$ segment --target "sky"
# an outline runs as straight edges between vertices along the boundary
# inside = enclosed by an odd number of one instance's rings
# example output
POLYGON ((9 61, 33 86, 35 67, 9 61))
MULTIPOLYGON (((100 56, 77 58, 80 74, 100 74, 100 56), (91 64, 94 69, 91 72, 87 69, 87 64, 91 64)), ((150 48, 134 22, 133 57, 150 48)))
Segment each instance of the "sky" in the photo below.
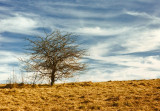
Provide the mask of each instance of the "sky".
POLYGON ((24 0, 0 0, 0 83, 5 83, 14 71, 18 75, 22 74, 20 67, 21 64, 17 58, 25 57, 25 51, 26 41, 23 39, 26 37, 31 37, 44 34, 44 30, 49 33, 57 29, 62 31, 74 33, 79 35, 78 41, 82 46, 88 50, 88 54, 82 62, 88 63, 88 67, 86 71, 81 75, 79 75, 72 79, 67 81, 91 81, 96 82, 114 80, 130 80, 149 79, 153 79, 160 78, 160 8, 160 0, 24 0))

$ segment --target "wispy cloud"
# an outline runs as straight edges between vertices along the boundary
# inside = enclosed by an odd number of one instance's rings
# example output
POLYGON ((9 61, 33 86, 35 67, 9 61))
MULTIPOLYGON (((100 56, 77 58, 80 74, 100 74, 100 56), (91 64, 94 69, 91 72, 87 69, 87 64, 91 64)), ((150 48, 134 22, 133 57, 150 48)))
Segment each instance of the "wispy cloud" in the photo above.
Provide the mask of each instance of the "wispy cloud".
POLYGON ((1 28, 0 32, 6 32, 4 31, 10 32, 28 34, 33 31, 33 29, 37 27, 37 22, 30 18, 23 16, 19 14, 15 14, 14 16, 8 17, 0 20, 0 25, 1 23, 0 28, 1 28))
POLYGON ((124 27, 120 29, 121 28, 111 28, 105 29, 98 27, 82 27, 84 28, 79 28, 78 27, 77 32, 87 34, 94 36, 101 36, 116 35, 121 34, 126 32, 129 31, 129 27, 124 27))
MULTIPOLYGON (((142 17, 147 19, 147 18, 151 20, 150 22, 153 23, 158 23, 159 25, 160 19, 160 18, 154 15, 155 14, 151 15, 145 12, 141 12, 131 11, 125 11, 123 12, 129 15, 142 17)), ((147 22, 146 26, 148 24, 147 22)), ((150 24, 150 23, 149 22, 149 24, 150 24)))
POLYGON ((8 51, 0 51, 0 83, 4 82, 8 82, 6 81, 11 77, 9 76, 13 76, 13 71, 14 69, 14 73, 18 75, 19 75, 20 67, 18 58, 25 56, 21 53, 19 53, 8 51))
MULTIPOLYGON (((20 36, 43 35, 43 29, 50 31, 58 28, 64 31, 73 32, 81 35, 78 42, 83 42, 84 46, 87 47, 90 56, 86 57, 86 60, 89 64, 89 69, 87 73, 79 77, 80 81, 83 80, 99 81, 112 80, 143 79, 155 78, 160 76, 158 67, 160 64, 160 59, 157 52, 160 47, 160 41, 159 37, 160 33, 160 22, 159 1, 144 0, 126 1, 115 1, 117 0, 109 1, 100 0, 84 1, 77 0, 75 1, 64 1, 54 0, 56 1, 48 0, 47 1, 39 0, 38 2, 29 0, 25 1, 21 1, 15 0, 14 1, 8 0, 0 0, 1 4, 0 9, 0 29, 0 68, 5 79, 7 74, 9 73, 7 69, 12 69, 10 64, 14 63, 18 63, 16 56, 20 57, 22 52, 16 50, 26 43, 22 40, 20 40, 20 36)), ((2 76, 0 73, 0 79, 2 76)))

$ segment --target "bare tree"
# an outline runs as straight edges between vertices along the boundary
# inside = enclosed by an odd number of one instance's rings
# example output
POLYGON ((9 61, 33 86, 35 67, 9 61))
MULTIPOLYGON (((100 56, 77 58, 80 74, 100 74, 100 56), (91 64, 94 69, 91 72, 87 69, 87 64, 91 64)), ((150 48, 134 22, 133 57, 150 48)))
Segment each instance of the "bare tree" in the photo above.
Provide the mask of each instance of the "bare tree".
POLYGON ((45 33, 45 37, 37 36, 36 35, 35 39, 27 39, 29 42, 30 43, 28 48, 26 49, 29 50, 29 59, 25 60, 25 68, 27 71, 34 72, 36 78, 34 79, 42 79, 47 78, 51 81, 50 82, 51 87, 55 82, 56 81, 65 78, 69 78, 74 76, 74 73, 84 70, 86 65, 85 64, 80 62, 80 61, 85 54, 86 52, 86 50, 81 48, 80 47, 77 43, 76 45, 76 38, 77 36, 71 33, 65 33, 58 30, 57 30, 50 34, 45 33))

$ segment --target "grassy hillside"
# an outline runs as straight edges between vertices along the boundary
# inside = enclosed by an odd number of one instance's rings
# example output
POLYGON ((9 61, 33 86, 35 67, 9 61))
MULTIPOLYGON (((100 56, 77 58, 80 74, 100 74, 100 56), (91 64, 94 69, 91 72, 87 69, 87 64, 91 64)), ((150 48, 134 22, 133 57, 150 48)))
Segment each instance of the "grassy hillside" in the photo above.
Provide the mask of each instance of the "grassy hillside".
POLYGON ((88 82, 72 83, 62 84, 56 85, 52 87, 46 86, 38 86, 35 88, 30 87, 22 88, 13 88, 11 89, 2 87, 1 85, 0 92, 0 111, 11 111, 9 110, 16 111, 36 111, 40 110, 47 111, 73 111, 71 110, 78 111, 98 111, 96 110, 105 111, 160 111, 160 79, 154 79, 156 80, 151 80, 129 81, 118 81, 102 82, 96 83, 88 82))

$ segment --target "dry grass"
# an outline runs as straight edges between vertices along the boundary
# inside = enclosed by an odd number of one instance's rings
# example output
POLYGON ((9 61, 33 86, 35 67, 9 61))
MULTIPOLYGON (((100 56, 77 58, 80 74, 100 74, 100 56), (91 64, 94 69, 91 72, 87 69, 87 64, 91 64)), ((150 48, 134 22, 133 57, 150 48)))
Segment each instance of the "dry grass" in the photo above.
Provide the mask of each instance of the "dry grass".
POLYGON ((34 88, 27 86, 24 85, 24 88, 16 88, 8 89, 10 88, 5 88, 4 85, 1 85, 0 92, 0 111, 56 111, 73 111, 71 110, 78 111, 98 111, 96 110, 105 111, 160 111, 160 79, 154 79, 156 80, 151 80, 129 81, 119 81, 101 82, 97 83, 87 82, 61 84, 50 87, 46 85, 41 85, 34 88))

